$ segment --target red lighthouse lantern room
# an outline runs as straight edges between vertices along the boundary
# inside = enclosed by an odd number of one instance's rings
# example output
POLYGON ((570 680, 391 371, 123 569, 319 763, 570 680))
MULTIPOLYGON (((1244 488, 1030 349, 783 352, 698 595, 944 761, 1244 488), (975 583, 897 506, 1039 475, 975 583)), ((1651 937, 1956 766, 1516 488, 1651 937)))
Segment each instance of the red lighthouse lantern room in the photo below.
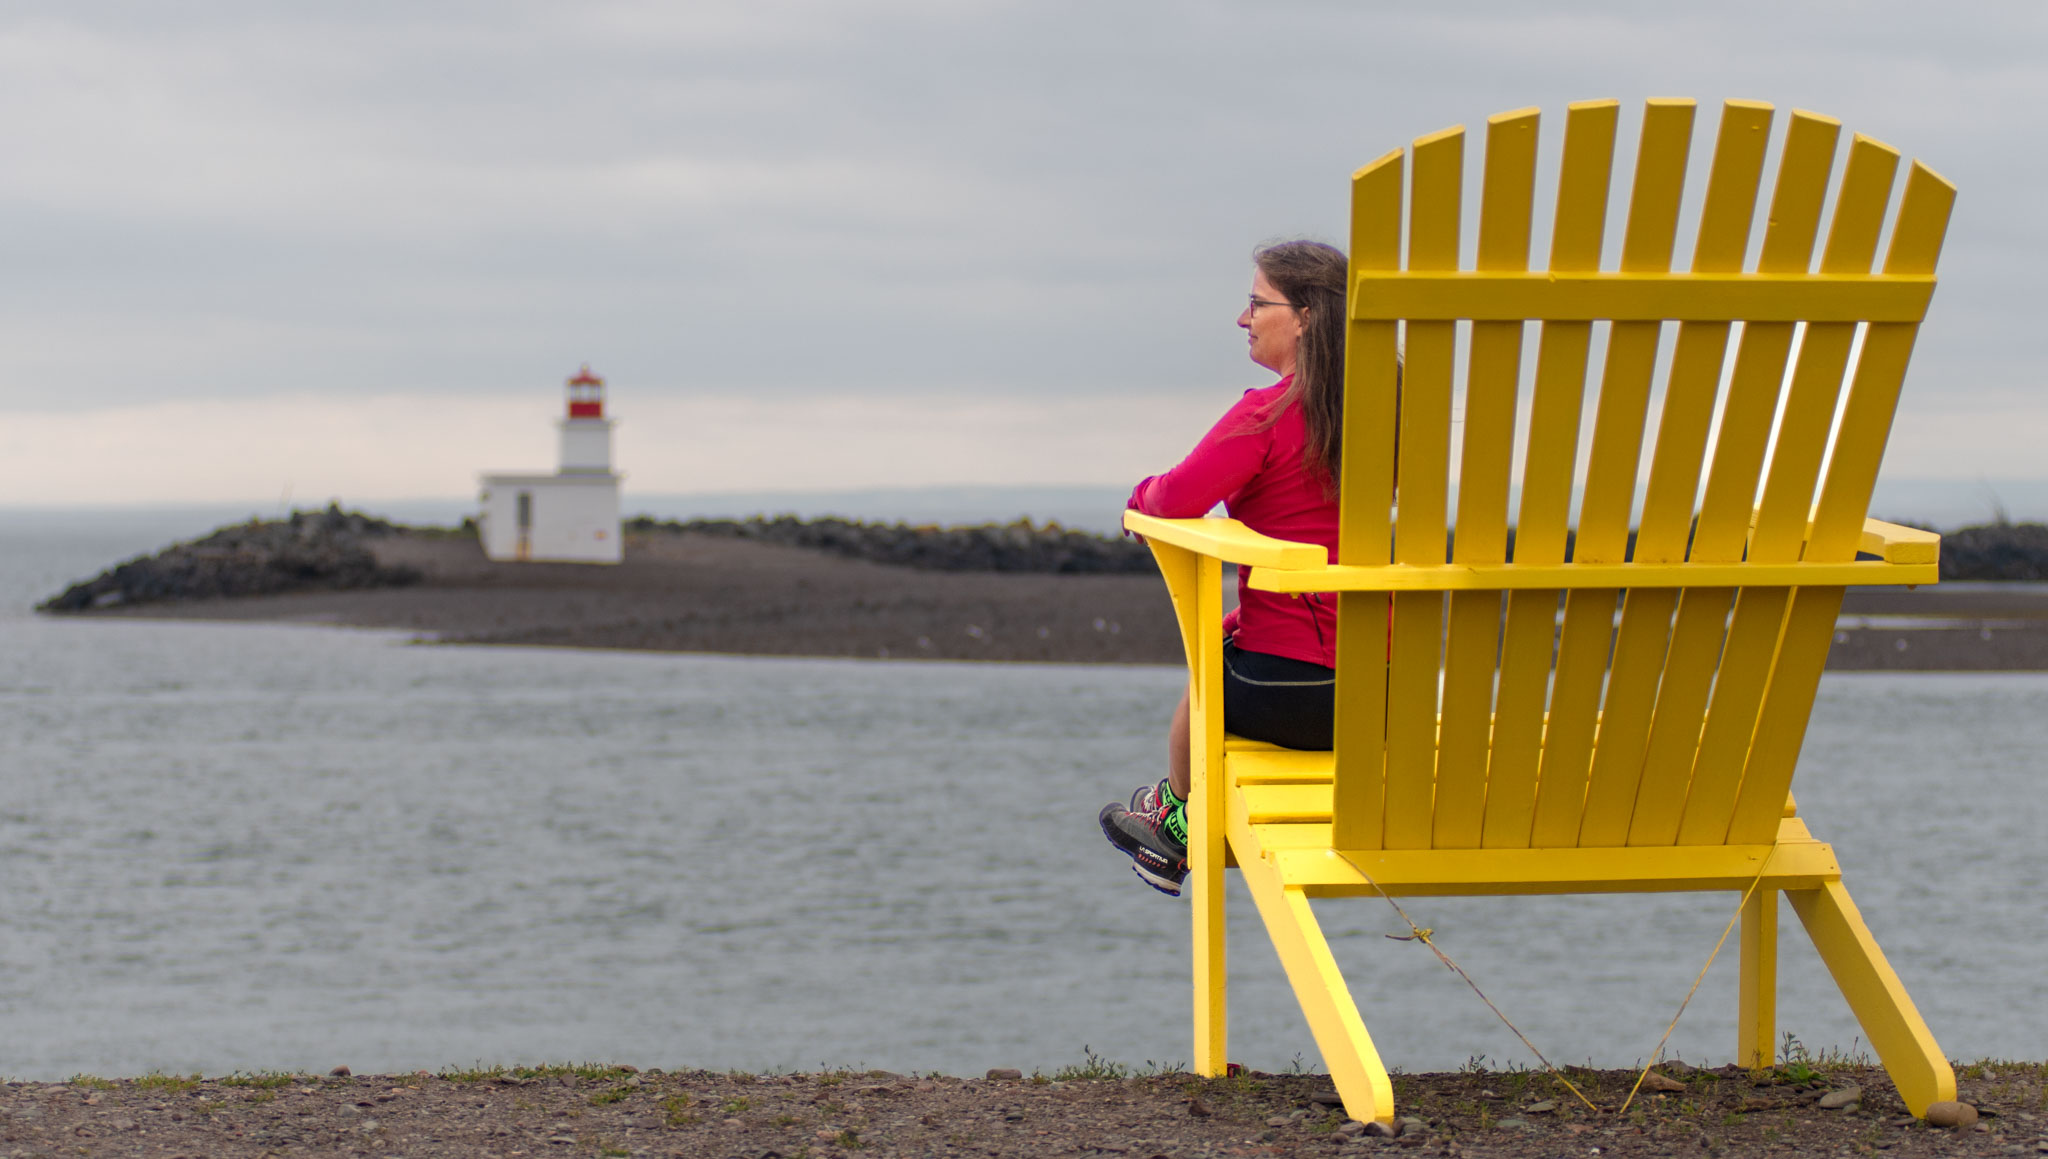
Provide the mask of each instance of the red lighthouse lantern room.
POLYGON ((584 364, 577 375, 567 379, 568 417, 572 419, 598 419, 603 417, 604 379, 593 374, 588 365, 584 364))

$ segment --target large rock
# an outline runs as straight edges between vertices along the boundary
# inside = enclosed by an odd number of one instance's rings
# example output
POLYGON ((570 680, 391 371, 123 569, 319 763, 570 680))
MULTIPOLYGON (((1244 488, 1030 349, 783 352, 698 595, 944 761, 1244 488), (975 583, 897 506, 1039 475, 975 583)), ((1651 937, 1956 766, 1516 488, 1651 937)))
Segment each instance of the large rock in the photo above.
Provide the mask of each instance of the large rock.
POLYGON ((381 566, 365 542, 402 531, 390 523, 331 505, 324 511, 296 511, 288 520, 231 525, 193 542, 175 545, 154 556, 138 557, 70 587, 37 606, 40 611, 62 613, 175 601, 273 594, 314 589, 346 589, 404 585, 419 582, 423 575, 415 568, 381 566))

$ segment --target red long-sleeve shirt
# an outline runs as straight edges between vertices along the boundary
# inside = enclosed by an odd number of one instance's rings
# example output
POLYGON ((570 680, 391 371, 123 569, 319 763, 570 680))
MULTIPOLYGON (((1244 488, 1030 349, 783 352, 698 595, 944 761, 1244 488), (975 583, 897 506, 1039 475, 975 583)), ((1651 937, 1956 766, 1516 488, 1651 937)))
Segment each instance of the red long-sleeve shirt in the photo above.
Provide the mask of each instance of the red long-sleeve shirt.
MULTIPOLYGON (((1282 539, 1325 545, 1333 563, 1337 561, 1338 503, 1326 488, 1325 478, 1303 464, 1308 430, 1300 409, 1286 399, 1292 375, 1269 387, 1247 391, 1176 468, 1138 483, 1126 506, 1164 519, 1199 517, 1222 501, 1229 515, 1260 533, 1282 539), (1281 406, 1278 421, 1266 421, 1281 406)), ((1224 624, 1242 650, 1275 654, 1334 668, 1336 600, 1328 594, 1295 597, 1248 588, 1249 568, 1239 568, 1239 608, 1224 624)))

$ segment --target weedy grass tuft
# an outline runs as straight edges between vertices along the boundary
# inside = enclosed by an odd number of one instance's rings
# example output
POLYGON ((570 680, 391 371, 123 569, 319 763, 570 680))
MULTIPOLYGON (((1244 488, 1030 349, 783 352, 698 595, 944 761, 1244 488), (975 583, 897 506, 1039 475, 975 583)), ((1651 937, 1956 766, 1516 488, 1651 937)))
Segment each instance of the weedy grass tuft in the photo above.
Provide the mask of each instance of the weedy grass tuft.
POLYGON ((1052 1081, 1111 1081, 1132 1076, 1132 1068, 1125 1064, 1105 1059, 1094 1052, 1090 1046, 1083 1044, 1084 1059, 1083 1063, 1057 1068, 1052 1075, 1052 1081))
POLYGON ((71 1077, 68 1081, 70 1085, 79 1086, 99 1090, 110 1090, 115 1088, 118 1084, 112 1081, 92 1075, 84 1074, 78 1074, 71 1077))
POLYGON ((265 1089, 272 1090, 290 1085, 297 1079, 295 1075, 267 1071, 253 1074, 234 1073, 217 1080, 221 1086, 265 1089))
POLYGON ((500 1065, 485 1067, 479 1062, 475 1067, 466 1069, 450 1067, 442 1070, 439 1075, 443 1080, 460 1083, 474 1083, 494 1080, 506 1076, 510 1073, 507 1067, 500 1065))
POLYGON ((1792 1033, 1788 1031, 1783 1034, 1779 1052, 1782 1061, 1776 1068, 1778 1075, 1786 1081, 1796 1084, 1810 1082, 1821 1074, 1814 1065, 1815 1060, 1801 1041, 1792 1033))
POLYGON ((698 1115, 688 1110, 691 1104, 691 1096, 686 1092, 680 1092, 663 1100, 661 1104, 667 1126, 676 1127, 696 1124, 701 1120, 698 1115))
MULTIPOLYGON (((637 1068, 614 1064, 571 1063, 513 1067, 509 1069, 510 1076, 522 1079, 555 1079, 573 1077, 586 1081, 603 1082, 616 1082, 638 1073, 637 1068)), ((495 1077, 499 1073, 507 1073, 500 1069, 482 1077, 495 1077)))
POLYGON ((182 1076, 167 1074, 158 1071, 153 1071, 134 1080, 135 1084, 138 1088, 175 1092, 188 1091, 197 1088, 200 1082, 200 1075, 182 1076))

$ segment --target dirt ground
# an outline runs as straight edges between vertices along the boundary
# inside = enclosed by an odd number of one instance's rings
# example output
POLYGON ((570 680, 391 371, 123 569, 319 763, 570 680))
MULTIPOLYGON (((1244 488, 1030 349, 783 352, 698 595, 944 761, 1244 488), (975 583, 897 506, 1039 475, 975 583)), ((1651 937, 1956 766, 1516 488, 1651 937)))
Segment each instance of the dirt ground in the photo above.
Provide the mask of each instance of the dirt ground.
POLYGON ((158 1075, 115 1081, 83 1076, 62 1084, 10 1083, 0 1088, 0 1154, 22 1159, 63 1156, 234 1157, 313 1155, 450 1157, 581 1156, 795 1159, 865 1156, 1157 1156, 1418 1154, 1467 1156, 1860 1155, 2004 1156, 2048 1154, 2048 1065, 1993 1063, 1960 1069, 1961 1095, 1983 1116, 1975 1127, 1943 1130, 1909 1118, 1880 1069, 1840 1065, 1813 1072, 1784 1067, 1765 1075, 1668 1067, 1680 1091, 1642 1094, 1626 1113, 1615 1113, 1635 1074, 1571 1070, 1570 1077, 1601 1110, 1587 1111, 1548 1074, 1492 1071, 1394 1076, 1401 1135, 1382 1139, 1346 1119, 1325 1076, 1246 1074, 1211 1081, 1178 1074, 1119 1077, 1120 1068, 1091 1059, 1089 1066, 1047 1075, 969 1079, 870 1072, 768 1075, 643 1071, 627 1066, 528 1067, 394 1076, 236 1076, 206 1080, 158 1075), (1862 1096, 1842 1109, 1821 1109, 1823 1096, 1855 1085, 1862 1096))
MULTIPOLYGON (((380 563, 418 567, 428 578, 419 586, 200 601, 88 613, 92 616, 317 623, 409 630, 449 643, 559 646, 718 653, 920 659, 1181 664, 1184 658, 1164 585, 1156 576, 925 571, 880 565, 798 548, 684 533, 630 536, 622 566, 491 563, 472 539, 403 536, 375 543, 380 563)), ((2048 594, 2037 588, 1978 584, 1853 590, 1848 596, 1828 666, 1837 670, 2048 671, 2048 594), (1893 617, 1919 621, 1906 630, 1893 617)))

